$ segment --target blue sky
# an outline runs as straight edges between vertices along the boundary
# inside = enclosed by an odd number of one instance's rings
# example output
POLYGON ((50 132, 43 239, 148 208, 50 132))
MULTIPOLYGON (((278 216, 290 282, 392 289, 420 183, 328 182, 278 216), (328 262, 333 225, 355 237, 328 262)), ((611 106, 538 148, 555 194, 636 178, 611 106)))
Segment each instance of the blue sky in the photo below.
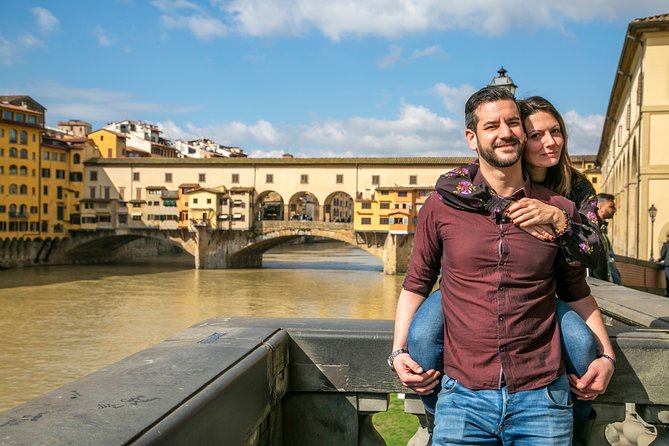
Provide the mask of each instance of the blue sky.
POLYGON ((669 12, 666 0, 508 0, 503 2, 487 0, 150 0, 0 0, 0 94, 28 94, 47 108, 47 125, 56 126, 59 120, 82 119, 99 128, 111 121, 130 119, 157 123, 169 139, 191 139, 205 135, 221 144, 241 147, 252 156, 277 156, 287 152, 297 156, 470 156, 463 134, 463 104, 470 93, 487 84, 503 65, 519 88, 516 96, 545 95, 563 112, 570 132, 570 154, 596 154, 613 79, 628 23, 635 18, 669 12))

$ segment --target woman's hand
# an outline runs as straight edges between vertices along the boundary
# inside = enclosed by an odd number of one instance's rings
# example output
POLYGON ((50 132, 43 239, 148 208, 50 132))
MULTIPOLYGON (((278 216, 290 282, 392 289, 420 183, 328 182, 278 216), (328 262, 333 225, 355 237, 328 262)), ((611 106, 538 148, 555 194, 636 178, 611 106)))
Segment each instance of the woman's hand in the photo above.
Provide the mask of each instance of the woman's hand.
POLYGON ((517 201, 513 202, 507 207, 506 214, 512 221, 516 225, 523 229, 535 225, 546 225, 553 227, 562 228, 565 224, 565 220, 562 211, 558 208, 535 199, 525 197, 517 201))
POLYGON ((553 241, 555 237, 554 227, 562 229, 566 223, 562 212, 559 208, 531 198, 523 198, 510 204, 505 213, 512 221, 515 225, 537 238, 544 241, 553 241))

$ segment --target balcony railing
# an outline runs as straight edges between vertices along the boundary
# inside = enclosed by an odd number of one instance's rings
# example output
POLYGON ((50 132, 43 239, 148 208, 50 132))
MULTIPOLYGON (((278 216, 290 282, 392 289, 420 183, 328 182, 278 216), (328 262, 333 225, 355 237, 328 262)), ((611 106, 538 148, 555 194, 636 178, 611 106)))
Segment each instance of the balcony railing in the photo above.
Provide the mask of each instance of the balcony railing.
POLYGON ((9 218, 12 219, 27 219, 29 218, 29 214, 26 212, 9 211, 8 214, 9 218))

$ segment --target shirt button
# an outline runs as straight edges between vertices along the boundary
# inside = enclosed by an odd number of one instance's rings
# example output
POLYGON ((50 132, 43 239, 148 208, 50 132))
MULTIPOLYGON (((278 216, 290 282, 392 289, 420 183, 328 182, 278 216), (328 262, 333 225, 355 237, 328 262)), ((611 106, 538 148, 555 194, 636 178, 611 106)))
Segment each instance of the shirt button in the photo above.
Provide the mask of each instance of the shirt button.
POLYGON ((498 289, 500 291, 504 291, 504 286, 499 286, 498 289))
POLYGON ((500 316, 499 319, 500 322, 502 322, 506 319, 505 318, 504 316, 500 316))
POLYGON ((505 350, 505 347, 503 346, 501 347, 500 347, 499 351, 502 352, 506 351, 505 350))
POLYGON ((500 261, 500 265, 502 266, 506 264, 505 263, 504 261, 500 261))

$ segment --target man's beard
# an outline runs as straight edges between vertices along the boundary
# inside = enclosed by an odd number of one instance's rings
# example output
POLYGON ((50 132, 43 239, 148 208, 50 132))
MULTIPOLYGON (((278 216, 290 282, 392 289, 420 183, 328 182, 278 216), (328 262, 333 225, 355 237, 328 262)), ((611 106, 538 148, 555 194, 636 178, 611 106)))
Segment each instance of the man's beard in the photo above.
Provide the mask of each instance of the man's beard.
POLYGON ((489 164, 494 167, 503 168, 512 166, 518 162, 522 155, 522 149, 520 142, 517 138, 506 140, 503 144, 493 144, 492 147, 486 148, 482 147, 477 140, 478 155, 489 164), (516 144, 518 148, 514 156, 506 159, 504 158, 500 158, 495 151, 495 147, 503 145, 511 145, 516 144))

